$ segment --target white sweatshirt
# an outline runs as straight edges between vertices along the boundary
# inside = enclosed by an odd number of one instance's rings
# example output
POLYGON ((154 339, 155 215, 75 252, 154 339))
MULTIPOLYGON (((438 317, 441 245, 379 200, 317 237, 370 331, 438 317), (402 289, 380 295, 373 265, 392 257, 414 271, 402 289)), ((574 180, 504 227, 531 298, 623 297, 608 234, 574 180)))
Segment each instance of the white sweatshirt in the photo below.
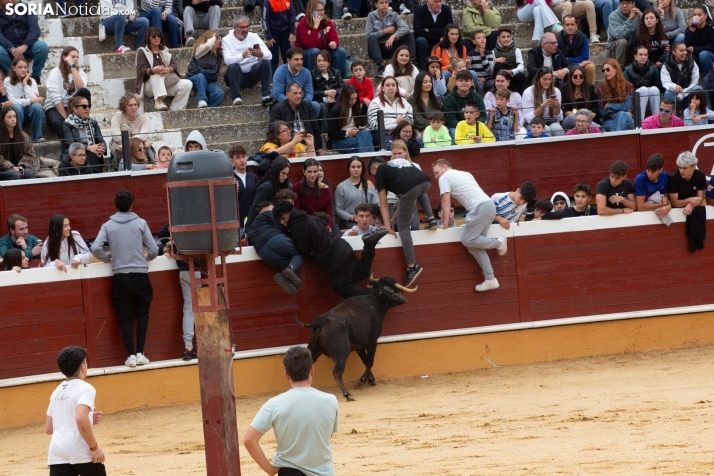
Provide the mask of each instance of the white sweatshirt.
POLYGON ((39 94, 37 84, 35 80, 32 81, 32 85, 25 85, 20 81, 16 85, 12 85, 9 76, 3 82, 7 97, 11 101, 15 104, 19 105, 24 108, 30 106, 30 98, 39 97, 39 94))

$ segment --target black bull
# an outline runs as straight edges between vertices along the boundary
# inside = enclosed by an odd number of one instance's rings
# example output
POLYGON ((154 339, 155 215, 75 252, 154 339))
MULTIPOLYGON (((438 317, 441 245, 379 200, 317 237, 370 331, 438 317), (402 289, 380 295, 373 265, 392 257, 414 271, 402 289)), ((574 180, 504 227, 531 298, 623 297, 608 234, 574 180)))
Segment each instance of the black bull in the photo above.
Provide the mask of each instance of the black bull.
POLYGON ((294 318, 295 322, 303 328, 313 328, 308 346, 314 362, 323 354, 334 360, 333 375, 347 401, 355 400, 345 387, 342 377, 350 351, 355 350, 364 364, 366 369, 360 380, 360 384, 377 385, 371 370, 373 364, 377 346, 377 341, 381 334, 384 317, 390 308, 407 302, 399 291, 414 292, 417 288, 409 289, 397 284, 393 279, 384 277, 378 281, 371 278, 371 282, 378 285, 379 296, 375 294, 355 296, 347 299, 309 324, 304 324, 294 318))

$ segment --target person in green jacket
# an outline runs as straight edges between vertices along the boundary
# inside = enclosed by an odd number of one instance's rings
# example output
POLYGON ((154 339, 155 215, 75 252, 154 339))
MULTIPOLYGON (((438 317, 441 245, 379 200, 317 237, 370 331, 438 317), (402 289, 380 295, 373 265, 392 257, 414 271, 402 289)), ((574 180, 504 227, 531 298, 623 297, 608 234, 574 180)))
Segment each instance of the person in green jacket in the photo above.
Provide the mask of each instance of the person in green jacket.
POLYGON ((36 236, 28 234, 28 224, 26 218, 17 214, 13 214, 7 218, 7 227, 9 231, 7 235, 0 237, 0 258, 2 258, 9 249, 20 249, 26 255, 28 259, 39 258, 42 250, 42 242, 36 236))
POLYGON ((429 119, 430 124, 424 131, 423 138, 424 148, 432 148, 448 146, 452 145, 452 139, 447 128, 444 125, 444 114, 440 111, 435 111, 430 114, 429 119))
POLYGON ((486 109, 482 97, 475 90, 472 76, 468 70, 463 70, 456 73, 456 85, 446 97, 443 104, 446 121, 446 125, 452 137, 457 124, 465 119, 463 112, 466 103, 471 102, 478 104, 480 113, 478 121, 485 124, 486 109))
POLYGON ((462 18, 463 42, 469 51, 475 49, 472 41, 474 34, 479 31, 483 31, 487 38, 486 49, 493 50, 496 44, 497 38, 497 31, 501 25, 501 16, 497 9, 489 6, 488 0, 472 0, 473 6, 464 9, 462 18))

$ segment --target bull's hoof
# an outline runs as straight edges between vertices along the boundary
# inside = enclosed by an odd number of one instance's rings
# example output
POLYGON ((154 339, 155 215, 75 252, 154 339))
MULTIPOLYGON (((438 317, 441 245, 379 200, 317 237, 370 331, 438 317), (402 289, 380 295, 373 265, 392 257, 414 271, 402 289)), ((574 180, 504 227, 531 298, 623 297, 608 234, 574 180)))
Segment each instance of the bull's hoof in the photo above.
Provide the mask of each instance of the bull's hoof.
POLYGON ((373 378, 371 378, 367 380, 367 383, 372 386, 376 386, 377 384, 375 379, 373 378))
POLYGON ((360 378, 358 382, 357 387, 360 388, 366 383, 367 383, 367 379, 365 378, 360 378))
POLYGON ((350 394, 346 394, 345 397, 347 401, 355 401, 354 397, 350 394))

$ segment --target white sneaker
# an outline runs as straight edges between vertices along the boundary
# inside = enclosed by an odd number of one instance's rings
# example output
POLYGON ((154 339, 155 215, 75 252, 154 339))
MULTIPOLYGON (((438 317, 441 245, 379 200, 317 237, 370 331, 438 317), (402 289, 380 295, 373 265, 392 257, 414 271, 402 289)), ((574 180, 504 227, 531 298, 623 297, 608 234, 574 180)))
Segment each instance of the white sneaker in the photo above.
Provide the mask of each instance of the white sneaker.
POLYGON ((300 21, 305 15, 304 13, 299 13, 301 14, 298 14, 295 18, 296 23, 300 21))
POLYGON ((496 239, 500 242, 499 246, 495 249, 497 249, 499 255, 502 256, 506 255, 507 251, 507 238, 503 237, 500 237, 496 239))
POLYGON ((242 105, 243 103, 242 98, 239 97, 239 98, 234 99, 232 104, 235 105, 242 105))
POLYGON ((198 103, 198 108, 204 108, 208 107, 207 102, 204 100, 199 100, 198 103))
POLYGON ((406 4, 403 4, 399 6, 400 14, 404 15, 408 15, 412 13, 411 12, 405 5, 406 4))
POLYGON ((125 362, 125 365, 129 367, 136 367, 137 363, 137 359, 135 355, 130 355, 125 362))
POLYGON ((114 51, 116 51, 116 53, 121 54, 131 50, 130 49, 130 48, 123 45, 122 45, 114 51))
POLYGON ((344 8, 343 11, 341 18, 343 20, 348 20, 352 18, 352 16, 348 9, 344 8))
POLYGON ((486 280, 480 284, 475 286, 475 290, 478 292, 482 292, 490 290, 496 289, 500 286, 496 278, 492 278, 494 279, 486 280))
POLYGON ((137 353, 136 356, 136 365, 144 365, 149 363, 150 362, 148 358, 143 354, 141 353, 137 353))
POLYGON ((563 30, 562 24, 561 23, 557 23, 552 26, 552 33, 555 34, 563 30))
POLYGON ((163 98, 157 98, 159 99, 155 99, 155 103, 154 107, 155 111, 165 111, 169 109, 169 107, 163 102, 163 98))
POLYGON ((190 47, 194 45, 195 39, 192 37, 190 37, 186 39, 186 43, 185 45, 186 47, 190 47))
POLYGON ((590 42, 591 44, 600 43, 600 41, 599 36, 595 34, 596 35, 591 35, 590 40, 590 42))

